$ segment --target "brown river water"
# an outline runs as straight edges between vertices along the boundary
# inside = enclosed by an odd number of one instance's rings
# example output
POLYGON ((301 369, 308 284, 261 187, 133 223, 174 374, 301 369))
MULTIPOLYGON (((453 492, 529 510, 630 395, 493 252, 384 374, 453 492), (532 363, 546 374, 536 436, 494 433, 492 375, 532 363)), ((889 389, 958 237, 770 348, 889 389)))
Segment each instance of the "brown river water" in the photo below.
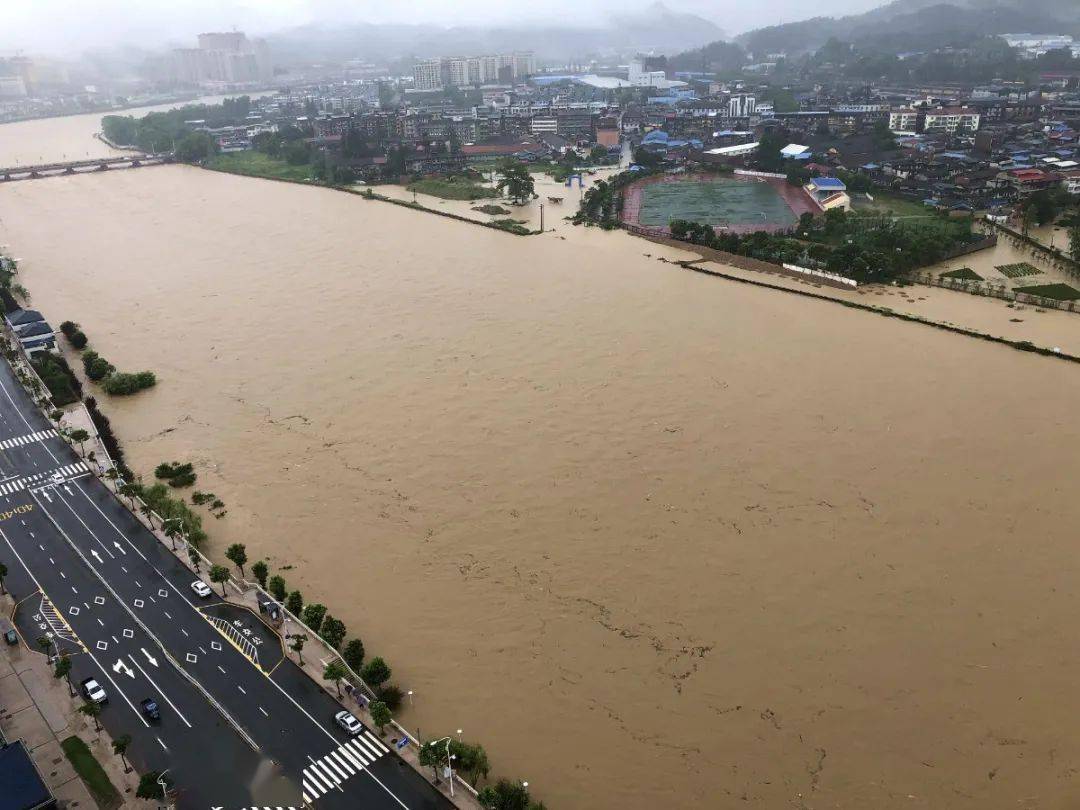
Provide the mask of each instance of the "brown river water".
MULTIPOLYGON (((570 228, 524 239, 345 194, 174 166, 8 184, 0 188, 0 225, 39 307, 54 321, 79 320, 96 349, 122 369, 154 369, 160 385, 131 399, 101 398, 137 469, 148 475, 160 460, 193 460, 201 480, 228 504, 225 519, 206 518, 215 551, 241 540, 313 599, 327 603, 416 696, 401 721, 427 737, 455 731, 486 744, 497 773, 525 778, 550 808, 1066 808, 1079 802, 1077 583, 1080 367, 782 292, 700 276, 656 260, 681 254, 622 234, 570 228)), ((1004 321, 1000 302, 977 301, 989 318, 1004 321)))

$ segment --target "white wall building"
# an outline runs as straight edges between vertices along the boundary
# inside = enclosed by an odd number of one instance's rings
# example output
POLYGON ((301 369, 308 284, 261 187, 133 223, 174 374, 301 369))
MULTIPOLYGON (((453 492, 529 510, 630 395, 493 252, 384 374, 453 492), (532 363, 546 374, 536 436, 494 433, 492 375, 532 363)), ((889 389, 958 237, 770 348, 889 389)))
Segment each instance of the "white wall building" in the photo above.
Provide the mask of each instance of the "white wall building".
POLYGON ((728 104, 728 116, 731 118, 741 118, 748 117, 754 113, 756 109, 756 100, 755 96, 747 94, 735 94, 730 97, 728 104))

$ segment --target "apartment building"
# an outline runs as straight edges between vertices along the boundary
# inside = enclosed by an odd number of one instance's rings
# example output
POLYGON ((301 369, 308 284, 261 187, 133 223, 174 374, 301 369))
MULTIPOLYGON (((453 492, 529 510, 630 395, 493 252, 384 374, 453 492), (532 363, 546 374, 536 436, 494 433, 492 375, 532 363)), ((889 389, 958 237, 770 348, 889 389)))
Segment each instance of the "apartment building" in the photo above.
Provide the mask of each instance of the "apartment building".
POLYGON ((533 53, 527 53, 433 59, 417 62, 413 71, 415 90, 438 90, 447 87, 464 87, 495 83, 508 83, 522 80, 536 73, 536 61, 533 53))
POLYGON ((923 126, 923 132, 944 132, 950 134, 961 132, 975 133, 979 128, 982 115, 976 110, 966 107, 949 107, 933 110, 926 110, 923 126))

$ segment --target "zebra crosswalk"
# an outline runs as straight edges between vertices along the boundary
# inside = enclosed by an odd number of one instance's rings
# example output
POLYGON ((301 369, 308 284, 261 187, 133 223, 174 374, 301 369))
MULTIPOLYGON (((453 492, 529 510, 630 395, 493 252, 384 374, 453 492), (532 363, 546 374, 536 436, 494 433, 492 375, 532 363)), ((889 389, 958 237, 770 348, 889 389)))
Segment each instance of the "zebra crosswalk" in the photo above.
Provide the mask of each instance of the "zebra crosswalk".
POLYGON ((4 481, 0 483, 0 497, 10 495, 28 489, 35 490, 44 486, 54 483, 54 477, 58 474, 66 481, 88 474, 92 470, 86 462, 80 461, 73 464, 66 465, 56 469, 4 481))
POLYGON ((0 497, 24 490, 26 487, 26 483, 25 479, 20 478, 0 483, 0 497))
POLYGON ((25 445, 44 440, 45 439, 58 437, 58 433, 54 430, 46 430, 7 439, 0 440, 0 450, 4 450, 25 445))
POLYGON ((313 760, 311 766, 303 770, 302 795, 305 804, 310 805, 313 800, 338 787, 345 781, 374 762, 389 751, 386 745, 368 730, 365 730, 317 761, 313 760))

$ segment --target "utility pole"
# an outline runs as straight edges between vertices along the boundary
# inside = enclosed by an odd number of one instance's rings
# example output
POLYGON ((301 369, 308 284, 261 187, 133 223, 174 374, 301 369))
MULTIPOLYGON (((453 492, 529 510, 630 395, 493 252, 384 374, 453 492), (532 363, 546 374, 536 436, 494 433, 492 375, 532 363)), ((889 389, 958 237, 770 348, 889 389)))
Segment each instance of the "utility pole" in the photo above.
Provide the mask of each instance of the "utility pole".
POLYGON ((544 204, 540 203, 539 207, 540 211, 540 232, 544 232, 544 204))

